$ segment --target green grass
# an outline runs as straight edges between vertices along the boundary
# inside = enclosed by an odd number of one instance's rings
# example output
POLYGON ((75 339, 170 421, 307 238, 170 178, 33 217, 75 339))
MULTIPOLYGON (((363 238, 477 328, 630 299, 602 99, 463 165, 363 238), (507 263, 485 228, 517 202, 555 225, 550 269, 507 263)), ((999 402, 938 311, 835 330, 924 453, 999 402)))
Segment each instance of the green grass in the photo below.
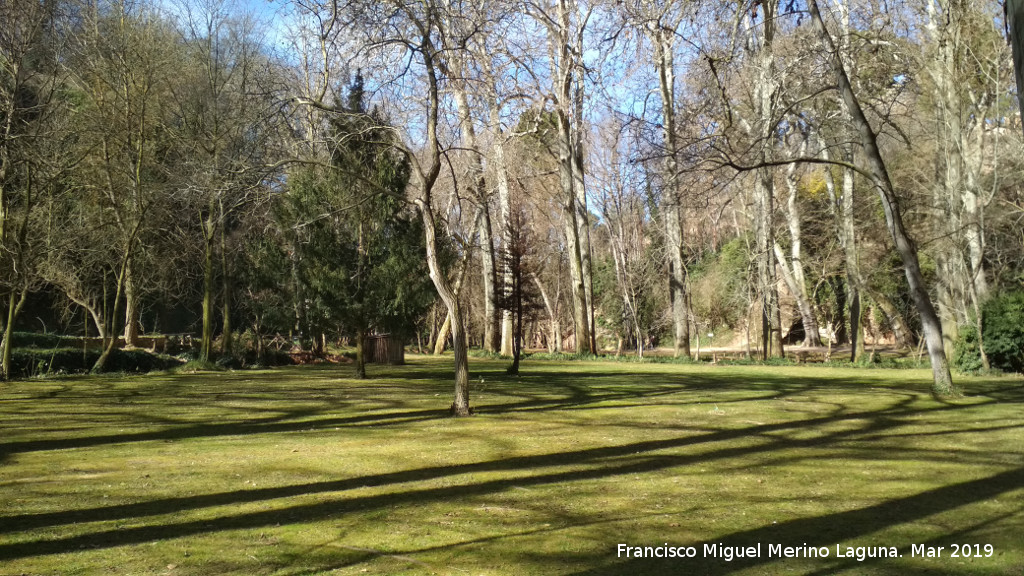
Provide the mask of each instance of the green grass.
POLYGON ((252 575, 361 574, 524 575, 794 574, 1023 574, 1024 563, 1024 380, 1009 377, 958 379, 969 396, 954 402, 940 402, 928 395, 928 371, 527 361, 520 378, 504 376, 505 361, 473 360, 472 419, 446 418, 451 395, 450 361, 416 357, 408 367, 371 367, 372 381, 351 380, 352 367, 297 367, 269 371, 76 378, 0 385, 0 574, 252 575), (617 558, 617 544, 697 546, 697 559, 669 561, 617 558), (725 560, 702 557, 704 544, 763 545, 761 558, 725 560), (768 544, 828 546, 829 558, 768 559, 768 544), (901 559, 836 558, 836 546, 897 546, 901 559), (952 543, 993 545, 990 558, 950 558, 952 543), (910 558, 911 543, 946 547, 940 559, 910 558))

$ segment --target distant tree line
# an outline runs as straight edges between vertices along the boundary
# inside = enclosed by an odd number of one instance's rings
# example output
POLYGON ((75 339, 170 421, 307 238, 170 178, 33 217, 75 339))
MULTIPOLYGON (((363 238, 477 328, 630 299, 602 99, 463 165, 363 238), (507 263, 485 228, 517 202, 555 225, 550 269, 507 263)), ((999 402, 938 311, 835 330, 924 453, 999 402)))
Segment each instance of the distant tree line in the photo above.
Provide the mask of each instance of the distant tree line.
POLYGON ((690 356, 709 336, 762 358, 783 357, 788 346, 848 345, 854 362, 870 340, 928 353, 938 394, 956 394, 949 366, 988 368, 1006 342, 991 329, 1013 312, 1024 277, 1021 123, 1001 3, 952 0, 880 3, 864 0, 706 2, 698 0, 546 0, 290 2, 271 14, 247 11, 229 0, 127 1, 7 0, 0 8, 0 264, 3 375, 8 374, 13 332, 37 327, 98 335, 106 345, 95 367, 102 370, 119 337, 132 346, 143 332, 194 332, 202 361, 266 347, 273 339, 317 353, 341 338, 358 347, 371 332, 400 334, 423 350, 455 351, 455 414, 468 414, 469 347, 518 358, 524 347, 591 355, 671 347, 675 356, 690 356))

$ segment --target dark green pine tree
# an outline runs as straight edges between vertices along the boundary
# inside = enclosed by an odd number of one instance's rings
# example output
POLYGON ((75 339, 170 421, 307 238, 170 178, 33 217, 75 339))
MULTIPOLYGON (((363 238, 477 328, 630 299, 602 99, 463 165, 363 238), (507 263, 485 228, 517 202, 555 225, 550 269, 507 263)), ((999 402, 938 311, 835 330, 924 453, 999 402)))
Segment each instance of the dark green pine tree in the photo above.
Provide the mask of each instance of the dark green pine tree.
POLYGON ((331 169, 303 169, 292 175, 284 212, 297 236, 297 267, 309 328, 316 334, 346 334, 354 337, 357 347, 356 376, 365 377, 364 341, 373 330, 403 336, 411 334, 416 318, 422 315, 434 298, 426 267, 423 227, 402 199, 411 173, 408 161, 395 145, 394 132, 378 109, 367 111, 362 77, 358 73, 349 87, 346 105, 330 121, 331 169))

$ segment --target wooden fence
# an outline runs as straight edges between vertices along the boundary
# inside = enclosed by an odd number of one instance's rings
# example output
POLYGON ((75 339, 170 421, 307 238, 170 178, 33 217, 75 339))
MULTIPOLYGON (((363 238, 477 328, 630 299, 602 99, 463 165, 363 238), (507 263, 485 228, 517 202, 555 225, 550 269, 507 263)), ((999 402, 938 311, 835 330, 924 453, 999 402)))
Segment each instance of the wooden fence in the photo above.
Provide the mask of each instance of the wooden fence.
POLYGON ((402 338, 392 335, 374 335, 367 337, 364 347, 364 355, 367 363, 399 365, 404 364, 404 342, 402 338))

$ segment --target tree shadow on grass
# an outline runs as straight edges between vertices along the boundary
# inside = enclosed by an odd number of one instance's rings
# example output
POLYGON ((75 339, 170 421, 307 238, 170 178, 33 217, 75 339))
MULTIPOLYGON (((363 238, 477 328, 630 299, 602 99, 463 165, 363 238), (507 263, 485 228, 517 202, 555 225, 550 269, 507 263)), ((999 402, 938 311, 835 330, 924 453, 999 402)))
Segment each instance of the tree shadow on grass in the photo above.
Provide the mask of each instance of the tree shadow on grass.
MULTIPOLYGON (((575 383, 576 375, 544 372, 531 376, 532 383, 502 381, 495 375, 491 380, 491 390, 500 395, 517 399, 511 402, 481 403, 474 408, 479 414, 572 410, 621 402, 646 402, 690 390, 733 391, 740 396, 718 403, 776 399, 805 392, 821 385, 818 380, 794 381, 790 379, 770 385, 750 388, 735 380, 688 376, 676 382, 658 384, 640 383, 629 385, 618 383, 624 376, 620 374, 594 375, 590 378, 605 378, 616 384, 600 385, 575 383)), ((446 406, 439 408, 403 410, 394 409, 378 410, 352 416, 331 416, 332 408, 291 410, 263 418, 226 422, 186 422, 179 425, 171 423, 167 417, 156 413, 146 416, 152 423, 158 421, 167 428, 141 432, 0 442, 0 459, 16 453, 82 448, 112 444, 258 434, 268 434, 353 426, 390 426, 446 418, 450 415, 446 406)), ((177 396, 159 395, 168 404, 182 402, 177 396)), ((281 388, 274 396, 285 396, 288 388, 281 388)), ((224 399, 231 399, 232 393, 217 393, 224 399)), ((157 409, 162 405, 155 402, 150 408, 157 409)))
MULTIPOLYGON (((864 566, 864 562, 850 559, 837 559, 835 545, 845 543, 895 526, 920 520, 936 514, 994 498, 1006 493, 1024 488, 1024 467, 1018 467, 983 478, 950 485, 854 510, 798 519, 734 533, 713 541, 681 544, 697 547, 697 557, 690 559, 617 559, 604 565, 576 572, 570 576, 616 576, 627 574, 639 576, 687 573, 720 576, 759 567, 767 572, 769 564, 776 570, 783 570, 786 559, 768 556, 768 544, 780 544, 784 546, 829 546, 831 556, 821 561, 830 565, 822 574, 830 574, 839 569, 864 566), (760 557, 736 559, 728 562, 720 557, 704 557, 704 544, 724 547, 745 547, 761 545, 760 557)), ((910 556, 910 543, 876 542, 876 546, 897 546, 898 552, 906 557, 910 556)), ((661 543, 628 543, 634 546, 657 546, 661 543)), ((902 565, 892 573, 913 573, 902 565)), ((611 549, 608 556, 615 558, 617 550, 611 549)), ((1019 505, 1014 514, 1019 514, 1024 508, 1019 505)), ((874 559, 868 563, 885 561, 885 559, 874 559)), ((941 541, 949 543, 945 536, 941 541)))
MULTIPOLYGON (((914 408, 910 399, 902 398, 885 409, 830 414, 826 416, 712 431, 665 439, 501 459, 451 466, 438 466, 331 481, 152 500, 147 502, 57 512, 0 517, 0 534, 73 524, 122 520, 171 515, 149 525, 123 529, 104 529, 76 536, 0 545, 0 561, 57 553, 83 548, 104 548, 215 532, 313 521, 400 505, 417 505, 489 495, 516 488, 592 480, 650 472, 711 462, 811 447, 830 447, 842 441, 903 426, 900 415, 957 410, 957 405, 936 405, 926 410, 914 408), (463 474, 509 472, 498 479, 452 484, 450 479, 442 487, 403 487, 396 492, 349 498, 339 494, 326 501, 223 516, 209 520, 175 521, 173 515, 186 511, 361 489, 442 480, 463 474), (820 429, 822 434, 808 438, 788 438, 782 433, 802 431, 820 429), (853 425, 839 430, 821 430, 840 421, 853 425), (664 451, 709 446, 710 450, 668 453, 664 451), (715 446, 721 442, 750 441, 739 445, 715 446)), ((1022 467, 982 480, 941 488, 899 501, 894 509, 887 504, 835 515, 819 521, 799 520, 780 525, 790 532, 777 532, 778 526, 737 534, 722 541, 739 544, 757 539, 809 536, 836 529, 832 522, 841 522, 835 541, 850 537, 851 526, 864 527, 863 534, 1022 486, 1024 479, 1022 467)), ((594 572, 653 574, 662 572, 638 572, 645 564, 622 566, 620 571, 594 572)))

